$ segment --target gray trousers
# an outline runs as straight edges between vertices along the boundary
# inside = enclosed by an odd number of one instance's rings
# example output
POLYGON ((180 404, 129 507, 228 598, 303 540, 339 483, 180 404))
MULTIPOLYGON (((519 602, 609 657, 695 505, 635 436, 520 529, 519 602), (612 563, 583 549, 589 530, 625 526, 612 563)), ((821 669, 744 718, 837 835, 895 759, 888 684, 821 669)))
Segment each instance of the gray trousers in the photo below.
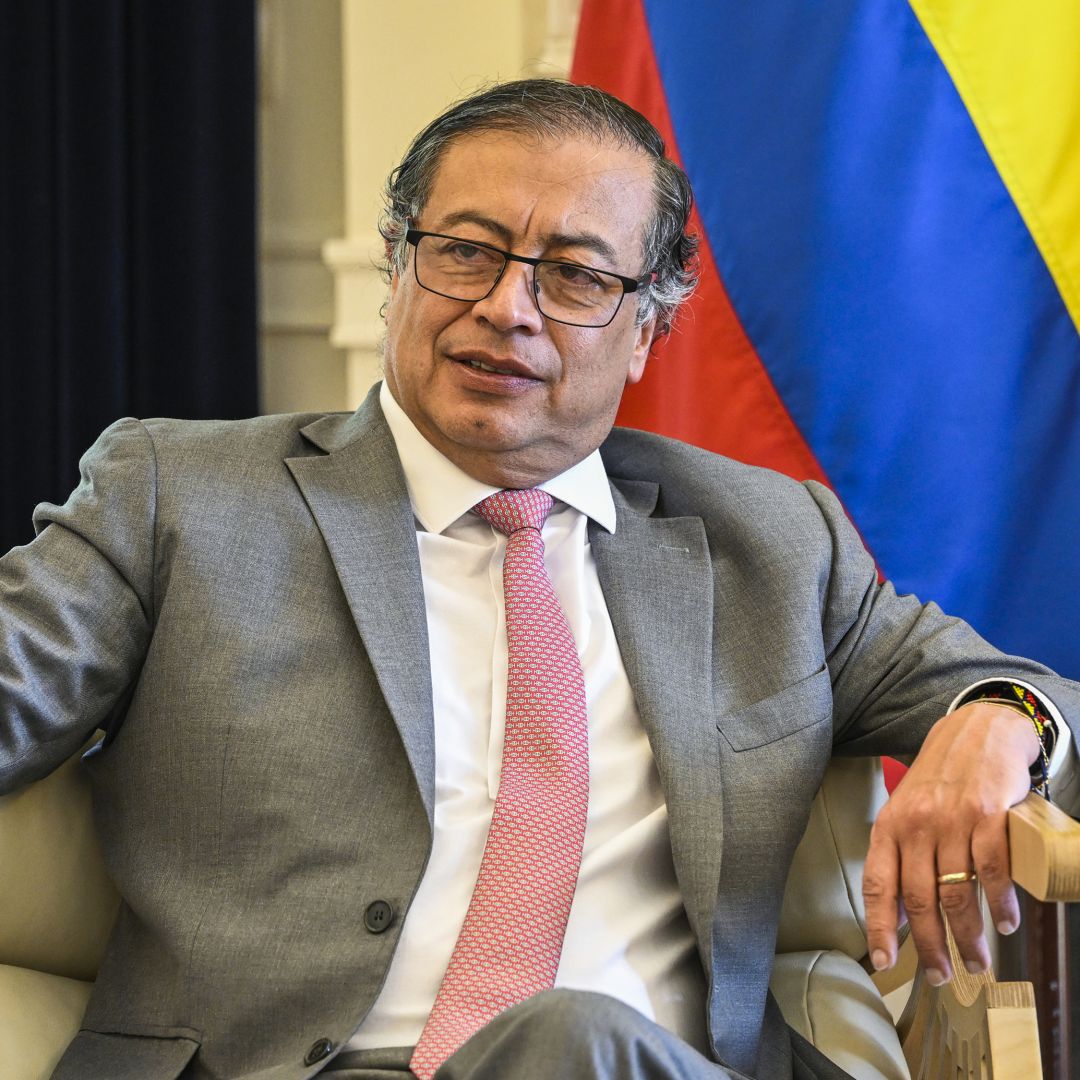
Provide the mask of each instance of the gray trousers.
MULTIPOLYGON (((535 996, 499 1015, 464 1044, 439 1070, 435 1080, 601 1080, 751 1080, 742 1073, 711 1061, 676 1036, 618 1000, 602 994, 558 988, 535 996)), ((330 1080, 406 1080, 412 1075, 408 1068, 412 1047, 343 1052, 322 1072, 330 1080)), ((792 1080, 851 1080, 847 1074, 792 1031, 792 1080)), ((758 1080, 789 1080, 785 1077, 760 1077, 758 1080)))

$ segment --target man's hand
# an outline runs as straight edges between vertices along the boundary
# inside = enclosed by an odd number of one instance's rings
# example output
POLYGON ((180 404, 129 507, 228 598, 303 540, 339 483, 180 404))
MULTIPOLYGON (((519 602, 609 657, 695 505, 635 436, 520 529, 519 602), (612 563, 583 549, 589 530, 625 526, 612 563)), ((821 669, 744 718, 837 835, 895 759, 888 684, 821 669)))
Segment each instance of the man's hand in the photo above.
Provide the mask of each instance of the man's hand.
POLYGON ((989 702, 975 702, 959 709, 938 721, 873 827, 864 875, 864 893, 871 961, 878 970, 893 966, 897 955, 897 928, 906 912, 920 962, 931 985, 939 985, 953 977, 942 916, 944 910, 966 968, 972 972, 987 970, 990 962, 975 882, 937 884, 938 875, 975 871, 986 895, 992 917, 999 933, 1009 934, 1019 926, 1019 907, 1008 869, 1007 810, 1026 796, 1030 787, 1028 767, 1039 754, 1039 741, 1031 722, 1016 710, 989 702))

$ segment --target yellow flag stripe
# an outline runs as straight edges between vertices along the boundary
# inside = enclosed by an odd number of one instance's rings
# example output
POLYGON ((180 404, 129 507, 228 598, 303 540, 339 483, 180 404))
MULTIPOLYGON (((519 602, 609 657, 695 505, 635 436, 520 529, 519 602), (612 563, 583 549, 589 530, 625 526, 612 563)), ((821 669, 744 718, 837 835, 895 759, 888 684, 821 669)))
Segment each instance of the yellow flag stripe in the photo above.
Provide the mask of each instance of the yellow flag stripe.
POLYGON ((1080 0, 909 0, 912 7, 950 75, 992 159, 1045 260, 1075 325, 1080 329, 1080 0))

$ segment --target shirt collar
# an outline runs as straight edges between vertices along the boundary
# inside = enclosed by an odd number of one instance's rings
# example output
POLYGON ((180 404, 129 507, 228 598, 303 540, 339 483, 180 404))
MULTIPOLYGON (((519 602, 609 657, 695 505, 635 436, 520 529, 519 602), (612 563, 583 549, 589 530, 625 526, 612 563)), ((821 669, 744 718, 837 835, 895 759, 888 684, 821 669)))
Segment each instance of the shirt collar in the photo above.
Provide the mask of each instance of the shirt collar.
MULTIPOLYGON (((474 479, 458 467, 427 441, 394 398, 384 381, 380 389, 380 403, 399 455, 415 517, 427 532, 440 533, 484 498, 498 490, 474 479)), ((615 533, 616 513, 605 468, 598 451, 593 451, 589 456, 562 473, 538 486, 556 499, 567 504, 595 521, 609 532, 615 533)))

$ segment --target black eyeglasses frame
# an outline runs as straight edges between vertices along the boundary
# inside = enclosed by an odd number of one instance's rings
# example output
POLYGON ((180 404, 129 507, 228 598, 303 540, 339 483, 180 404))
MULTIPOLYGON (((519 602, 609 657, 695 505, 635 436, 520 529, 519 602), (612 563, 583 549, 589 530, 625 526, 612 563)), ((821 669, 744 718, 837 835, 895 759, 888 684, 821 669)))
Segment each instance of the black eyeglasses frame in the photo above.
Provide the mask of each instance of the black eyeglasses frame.
POLYGON ((434 294, 464 303, 477 303, 487 298, 499 284, 509 262, 519 262, 533 267, 533 298, 539 312, 546 319, 560 324, 599 329, 608 326, 616 317, 626 294, 635 292, 653 283, 657 276, 655 272, 636 278, 562 259, 523 256, 497 247, 489 243, 455 235, 432 232, 408 228, 405 234, 405 242, 416 248, 423 237, 431 237, 458 241, 493 252, 503 257, 504 265, 484 295, 470 301, 439 292, 420 281, 414 257, 414 276, 421 287, 434 294), (534 269, 541 264, 548 264, 572 266, 619 281, 623 291, 609 319, 603 323, 589 324, 575 323, 554 318, 543 311, 540 306, 534 269))

